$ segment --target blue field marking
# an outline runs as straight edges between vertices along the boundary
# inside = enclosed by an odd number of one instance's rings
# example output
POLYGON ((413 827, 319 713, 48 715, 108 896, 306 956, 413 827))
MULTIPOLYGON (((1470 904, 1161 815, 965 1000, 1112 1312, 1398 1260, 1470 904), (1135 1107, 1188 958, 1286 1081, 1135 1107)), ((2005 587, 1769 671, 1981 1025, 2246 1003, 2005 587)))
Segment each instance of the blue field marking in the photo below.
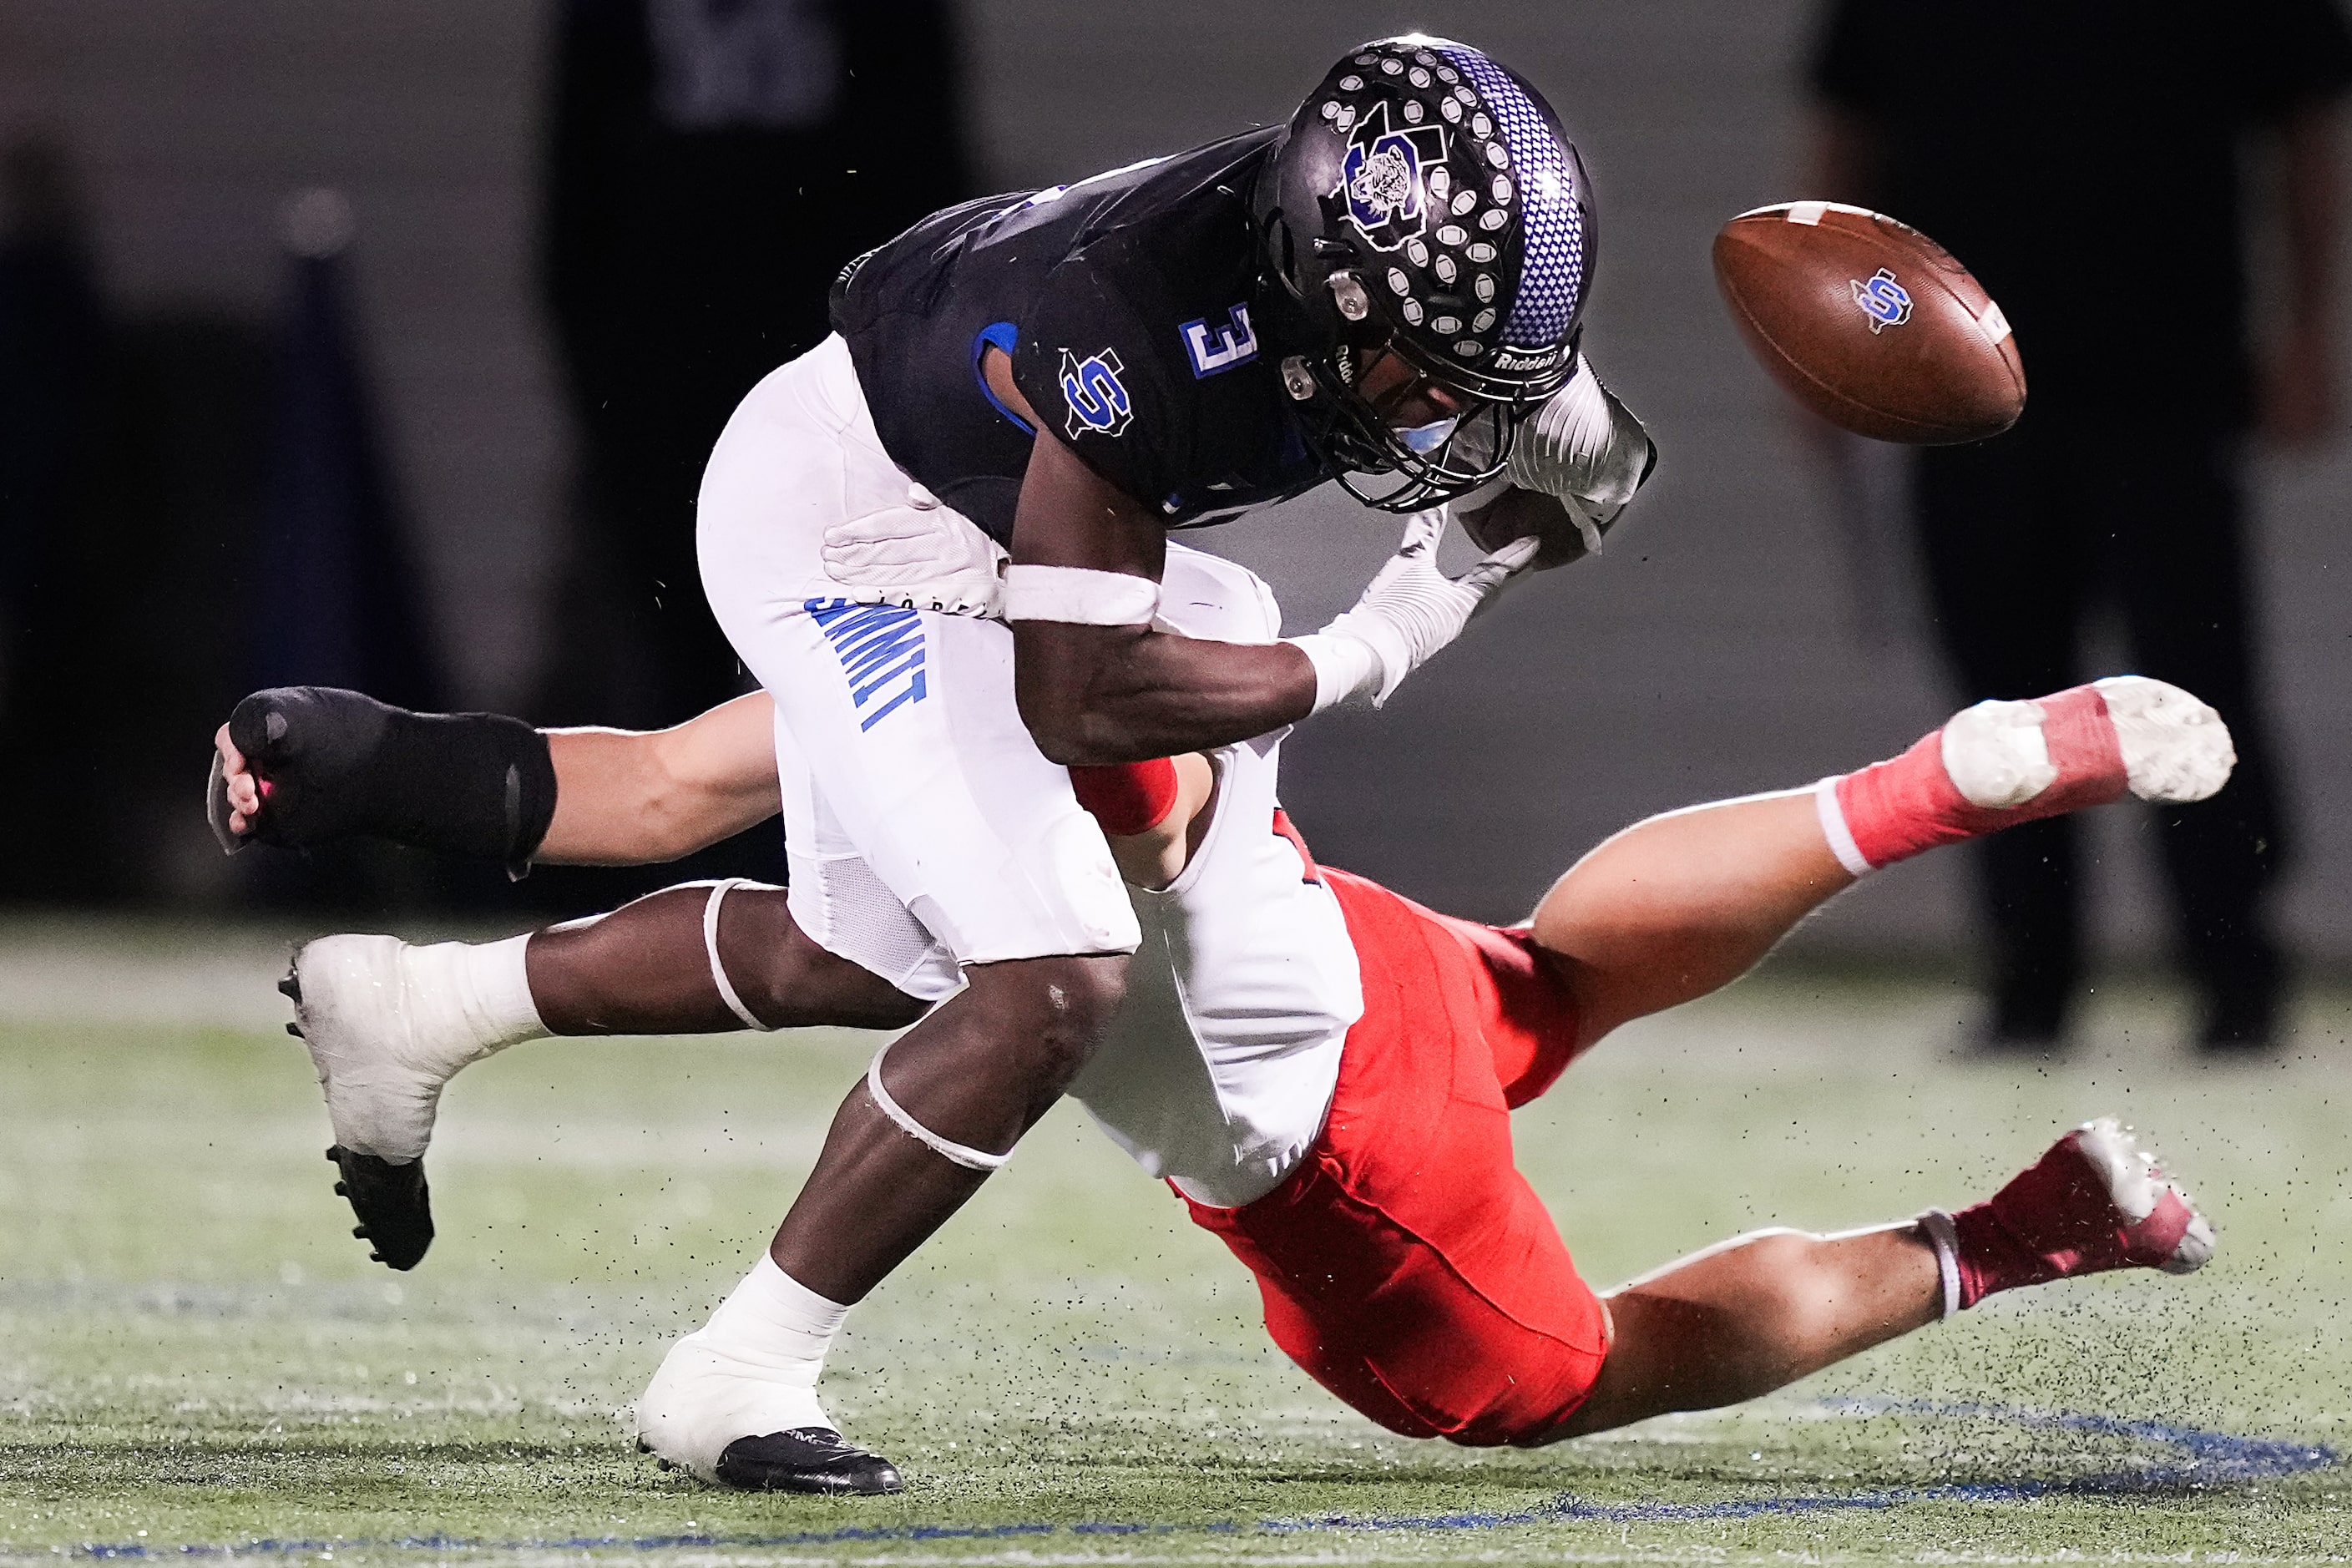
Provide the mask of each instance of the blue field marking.
POLYGON ((1563 1521, 1625 1523, 1717 1521, 1852 1510, 1881 1510, 1923 1502, 2016 1503, 2053 1496, 2129 1497, 2284 1477, 2330 1467, 2337 1458, 2326 1446, 2251 1437, 2148 1421, 1988 1404, 1843 1398, 1822 1401, 1824 1408, 1862 1416, 1910 1415, 1945 1419, 1988 1419, 2020 1426, 2125 1438, 2170 1447, 2183 1457, 2176 1461, 2068 1479, 1942 1484, 1837 1493, 1781 1495, 1706 1503, 1593 1503, 1566 1495, 1525 1511, 1367 1518, 1330 1515, 1291 1522, 1265 1521, 1266 1530, 1464 1530, 1563 1521))
POLYGON ((337 1550, 387 1549, 425 1552, 635 1551, 755 1549, 855 1543, 1027 1539, 1059 1536, 1290 1535, 1317 1532, 1475 1531, 1563 1523, 1670 1523, 1896 1508, 1928 1502, 2013 1503, 2054 1497, 2131 1498, 2288 1477, 2334 1466, 2338 1457, 2326 1445, 2244 1436, 2153 1421, 1990 1404, 1830 1398, 1821 1407, 1862 1417, 1895 1415, 1985 1420, 2142 1442, 2171 1449, 2179 1458, 2137 1468, 2067 1479, 1947 1483, 1843 1492, 1782 1494, 1703 1503, 1593 1503, 1567 1493, 1525 1510, 1362 1517, 1335 1514, 1294 1519, 1177 1524, 1109 1521, 971 1525, 854 1526, 764 1535, 708 1533, 498 1540, 438 1536, 251 1541, 233 1545, 84 1543, 72 1555, 102 1560, 307 1555, 337 1550))

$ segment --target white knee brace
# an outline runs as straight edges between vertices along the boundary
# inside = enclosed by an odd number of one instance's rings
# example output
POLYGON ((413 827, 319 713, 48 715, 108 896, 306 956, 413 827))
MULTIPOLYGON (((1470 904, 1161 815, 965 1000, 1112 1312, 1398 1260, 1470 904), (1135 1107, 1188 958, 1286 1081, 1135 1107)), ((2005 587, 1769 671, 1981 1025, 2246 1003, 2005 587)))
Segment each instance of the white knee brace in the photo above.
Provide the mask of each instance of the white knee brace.
POLYGON ((772 1033, 775 1027, 760 1020, 741 999, 728 976, 717 945, 719 911, 727 893, 738 886, 772 889, 772 885, 758 883, 746 879, 727 879, 711 883, 701 923, 711 975, 721 1000, 750 1029, 772 1033))
MULTIPOLYGON (((941 1137, 922 1125, 899 1105, 882 1082, 881 1067, 890 1047, 886 1044, 871 1061, 866 1079, 868 1091, 878 1109, 901 1130, 951 1163, 987 1173, 1002 1167, 1010 1160, 1010 1152, 999 1154, 978 1150, 941 1137)), ((740 878, 712 882, 703 915, 703 931, 711 975, 721 1000, 749 1028, 773 1033, 774 1026, 762 1022, 744 1004, 727 974, 717 943, 719 910, 727 893, 738 886, 761 888, 770 886, 740 878)))
POLYGON ((1001 1168, 1011 1159, 1011 1152, 996 1153, 978 1150, 941 1137, 919 1122, 895 1100, 883 1084, 880 1069, 890 1047, 887 1043, 872 1060, 866 1077, 867 1090, 878 1108, 900 1129, 952 1163, 985 1173, 1001 1168))

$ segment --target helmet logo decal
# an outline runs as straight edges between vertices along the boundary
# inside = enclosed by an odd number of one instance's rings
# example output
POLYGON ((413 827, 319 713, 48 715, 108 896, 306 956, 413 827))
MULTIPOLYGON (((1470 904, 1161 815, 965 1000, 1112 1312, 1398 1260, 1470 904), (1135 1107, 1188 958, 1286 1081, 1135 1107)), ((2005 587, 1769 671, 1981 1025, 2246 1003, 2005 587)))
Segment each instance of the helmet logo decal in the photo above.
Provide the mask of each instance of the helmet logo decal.
POLYGON ((1181 324, 1179 329, 1192 370, 1197 380, 1255 360, 1259 347, 1245 303, 1233 305, 1228 309, 1229 322, 1211 329, 1205 317, 1181 324))
POLYGON ((1897 281, 1890 269, 1880 268, 1869 280, 1849 279, 1853 301, 1866 314, 1871 332, 1875 336, 1887 327, 1903 325, 1907 321, 1913 308, 1912 296, 1897 281))
POLYGON ((1126 429, 1133 417, 1130 398, 1119 377, 1125 369, 1115 351, 1107 348, 1080 362, 1067 348, 1061 351, 1059 382, 1068 406, 1066 431, 1073 439, 1088 433, 1116 437, 1126 429))
POLYGON ((1423 166, 1444 162, 1446 132, 1436 125, 1393 127, 1387 100, 1376 103, 1353 129, 1343 164, 1339 190, 1351 222, 1377 251, 1394 251, 1426 227, 1423 166))

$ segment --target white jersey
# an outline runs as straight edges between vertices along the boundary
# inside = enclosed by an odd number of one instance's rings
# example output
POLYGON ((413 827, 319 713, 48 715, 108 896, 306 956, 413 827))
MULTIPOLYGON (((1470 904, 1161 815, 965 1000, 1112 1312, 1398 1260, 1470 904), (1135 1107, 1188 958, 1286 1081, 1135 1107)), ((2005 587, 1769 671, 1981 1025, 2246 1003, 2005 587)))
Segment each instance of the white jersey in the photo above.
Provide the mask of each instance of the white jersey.
MULTIPOLYGON (((1181 876, 1164 892, 1128 889, 1143 937, 1129 968, 1127 996, 1101 1046, 1071 1089, 1108 1133, 1152 1175, 1166 1177, 1194 1201, 1224 1208, 1246 1204, 1276 1187, 1318 1138, 1333 1095, 1345 1034, 1364 1010, 1358 961, 1337 901, 1274 823, 1281 731, 1212 753, 1219 784, 1212 819, 1181 876)), ((1279 612, 1266 585, 1244 567, 1171 543, 1163 584, 1161 620, 1184 635, 1233 642, 1268 643, 1279 633, 1279 612)))

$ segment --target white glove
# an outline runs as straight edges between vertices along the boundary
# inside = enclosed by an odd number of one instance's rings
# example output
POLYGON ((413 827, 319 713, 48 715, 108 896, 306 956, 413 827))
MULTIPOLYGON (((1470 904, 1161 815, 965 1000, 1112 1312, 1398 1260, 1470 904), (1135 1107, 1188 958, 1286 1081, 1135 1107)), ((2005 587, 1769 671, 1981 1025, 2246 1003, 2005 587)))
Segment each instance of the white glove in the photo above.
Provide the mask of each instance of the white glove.
POLYGON ((1008 552, 977 527, 919 484, 909 483, 906 503, 846 520, 825 530, 822 554, 827 575, 845 589, 844 597, 857 604, 882 604, 985 617, 1001 616, 1002 570, 1008 552))
POLYGON ((1564 502, 1593 554, 1600 552, 1600 535, 1637 491, 1654 465, 1655 449, 1639 420, 1600 381, 1588 357, 1582 356, 1570 381, 1520 424, 1505 472, 1510 482, 1523 489, 1554 496, 1564 502))
POLYGON ((1536 537, 1522 538, 1486 555, 1458 578, 1446 578, 1435 566, 1435 552, 1450 514, 1444 507, 1410 517, 1400 549, 1372 579, 1356 606, 1312 635, 1290 640, 1308 655, 1318 674, 1317 712, 1359 694, 1370 694, 1373 707, 1383 705, 1405 676, 1457 637, 1473 616, 1534 558, 1541 544, 1536 537))

